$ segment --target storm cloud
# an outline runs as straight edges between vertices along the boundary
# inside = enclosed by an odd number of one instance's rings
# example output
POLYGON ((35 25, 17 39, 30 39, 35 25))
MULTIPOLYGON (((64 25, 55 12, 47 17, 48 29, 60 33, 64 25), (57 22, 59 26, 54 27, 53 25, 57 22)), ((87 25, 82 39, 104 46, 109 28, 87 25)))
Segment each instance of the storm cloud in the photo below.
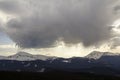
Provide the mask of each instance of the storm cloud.
POLYGON ((114 2, 115 4, 115 0, 15 0, 3 0, 1 1, 0 2, 0 10, 8 14, 15 16, 15 17, 10 19, 4 26, 5 27, 5 31, 9 36, 19 47, 24 48, 45 48, 54 47, 56 42, 62 41, 67 44, 74 44, 83 43, 84 46, 93 46, 97 44, 101 43, 110 38, 111 38, 111 32, 109 28, 109 24, 110 26, 115 19, 116 21, 116 14, 113 13, 115 7, 114 2))

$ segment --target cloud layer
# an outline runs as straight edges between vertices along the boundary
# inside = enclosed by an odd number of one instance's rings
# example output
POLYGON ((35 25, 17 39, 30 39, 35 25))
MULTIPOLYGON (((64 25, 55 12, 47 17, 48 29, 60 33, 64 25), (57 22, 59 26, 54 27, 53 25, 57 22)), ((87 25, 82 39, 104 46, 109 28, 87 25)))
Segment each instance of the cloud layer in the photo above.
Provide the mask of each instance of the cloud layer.
POLYGON ((1 1, 0 2, 0 10, 6 13, 14 16, 15 17, 11 19, 4 25, 5 27, 5 31, 10 37, 19 47, 24 48, 46 48, 53 47, 56 42, 62 41, 66 43, 67 44, 74 44, 83 43, 84 46, 88 46, 95 45, 101 43, 110 38, 111 38, 111 32, 109 28, 109 27, 116 18, 116 14, 114 14, 116 8, 119 9, 119 6, 118 8, 116 7, 115 9, 116 4, 114 6, 115 0, 3 0, 1 1))

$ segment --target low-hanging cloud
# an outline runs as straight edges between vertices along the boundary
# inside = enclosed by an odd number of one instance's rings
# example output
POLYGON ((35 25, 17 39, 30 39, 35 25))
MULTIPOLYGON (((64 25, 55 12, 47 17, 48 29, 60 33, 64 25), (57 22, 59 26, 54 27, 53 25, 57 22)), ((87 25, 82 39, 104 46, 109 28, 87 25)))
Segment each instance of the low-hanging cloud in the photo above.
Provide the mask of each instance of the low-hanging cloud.
POLYGON ((21 2, 18 2, 14 0, 2 0, 4 1, 0 1, 0 10, 16 17, 8 21, 5 25, 5 30, 6 32, 15 43, 22 48, 44 48, 53 47, 56 41, 62 41, 67 44, 74 44, 83 43, 84 46, 89 46, 97 44, 102 42, 110 38, 111 36, 110 30, 108 26, 116 19, 116 14, 112 11, 116 11, 114 9, 115 5, 114 4, 115 0, 17 0, 21 2))

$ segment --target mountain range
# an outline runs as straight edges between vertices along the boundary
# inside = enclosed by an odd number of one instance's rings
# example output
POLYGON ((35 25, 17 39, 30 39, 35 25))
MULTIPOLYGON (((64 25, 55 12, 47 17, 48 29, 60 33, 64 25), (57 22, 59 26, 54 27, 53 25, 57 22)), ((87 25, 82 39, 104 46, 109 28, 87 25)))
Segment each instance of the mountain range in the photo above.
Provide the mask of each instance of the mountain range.
POLYGON ((53 57, 42 55, 34 55, 24 52, 18 52, 17 54, 5 57, 6 56, 0 56, 0 71, 24 71, 41 72, 45 72, 57 70, 72 72, 80 72, 93 73, 97 74, 114 75, 119 75, 120 77, 120 54, 117 53, 103 52, 94 51, 84 57, 77 57, 67 58, 53 57))
POLYGON ((42 60, 45 61, 43 60, 58 58, 56 57, 50 57, 42 55, 33 55, 26 52, 18 52, 17 54, 5 57, 6 56, 0 56, 0 59, 8 60, 12 60, 23 61, 29 61, 38 60, 42 60))

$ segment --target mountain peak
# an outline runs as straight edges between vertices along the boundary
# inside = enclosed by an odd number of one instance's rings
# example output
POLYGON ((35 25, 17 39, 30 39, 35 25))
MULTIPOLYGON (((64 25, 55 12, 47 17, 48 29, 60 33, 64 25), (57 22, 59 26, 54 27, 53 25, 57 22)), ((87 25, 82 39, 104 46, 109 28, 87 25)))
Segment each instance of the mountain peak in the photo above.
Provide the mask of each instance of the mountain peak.
POLYGON ((23 51, 16 53, 15 55, 25 56, 29 56, 27 55, 32 56, 32 54, 25 52, 21 52, 23 51))
POLYGON ((25 52, 19 52, 15 54, 7 57, 8 59, 13 60, 18 60, 23 61, 26 60, 24 61, 28 60, 26 61, 33 60, 34 60, 34 58, 32 54, 25 52))
POLYGON ((86 56, 85 57, 87 58, 98 59, 102 57, 103 56, 110 56, 119 55, 114 53, 108 52, 104 52, 94 51, 92 52, 86 56))
POLYGON ((44 60, 44 61, 48 59, 54 59, 56 57, 52 57, 43 55, 33 55, 29 53, 25 52, 19 52, 15 54, 7 57, 6 59, 12 60, 25 61, 38 60, 44 60))

